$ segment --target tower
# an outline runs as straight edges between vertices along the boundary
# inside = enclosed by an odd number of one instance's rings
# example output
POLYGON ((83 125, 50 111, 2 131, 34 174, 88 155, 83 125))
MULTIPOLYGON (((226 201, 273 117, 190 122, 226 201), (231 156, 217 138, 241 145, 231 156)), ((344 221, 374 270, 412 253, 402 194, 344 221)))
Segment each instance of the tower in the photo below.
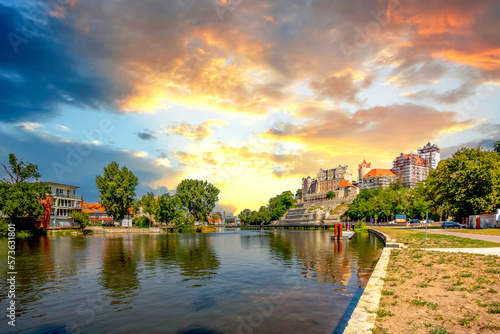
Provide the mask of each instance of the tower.
POLYGON ((418 154, 419 156, 429 169, 436 169, 438 164, 440 160, 440 150, 438 146, 429 142, 423 147, 418 149, 418 154))
POLYGON ((358 181, 362 180, 365 175, 371 170, 371 163, 367 163, 365 159, 364 159, 362 163, 358 165, 358 181))

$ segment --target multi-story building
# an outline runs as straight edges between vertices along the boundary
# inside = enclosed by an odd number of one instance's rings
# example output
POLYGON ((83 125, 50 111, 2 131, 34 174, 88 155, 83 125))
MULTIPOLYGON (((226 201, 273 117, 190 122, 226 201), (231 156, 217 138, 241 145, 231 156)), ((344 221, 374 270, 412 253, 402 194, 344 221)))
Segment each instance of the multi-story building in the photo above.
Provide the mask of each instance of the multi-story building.
POLYGON ((375 189, 380 187, 384 188, 388 188, 390 185, 390 183, 397 181, 397 176, 392 170, 388 169, 371 169, 368 173, 367 172, 359 182, 358 185, 361 189, 375 189))
POLYGON ((431 145, 432 144, 428 143, 423 147, 418 149, 417 151, 419 156, 426 166, 431 169, 436 169, 440 160, 440 149, 435 144, 431 145))
POLYGON ((315 180, 309 176, 302 179, 302 199, 305 201, 326 199, 326 194, 330 191, 336 192, 344 179, 350 183, 352 182, 352 173, 347 165, 343 166, 340 165, 336 168, 326 170, 320 169, 315 180))
POLYGON ((392 170, 397 176, 400 181, 402 186, 409 188, 413 188, 420 182, 428 178, 429 169, 419 156, 415 154, 405 154, 401 153, 394 161, 392 170))
POLYGON ((81 211, 82 207, 83 199, 76 196, 76 190, 80 187, 50 182, 43 182, 50 187, 50 192, 46 195, 44 200, 42 200, 42 205, 44 205, 45 211, 43 217, 40 221, 40 226, 44 228, 69 227, 77 227, 70 215, 75 211, 81 211))

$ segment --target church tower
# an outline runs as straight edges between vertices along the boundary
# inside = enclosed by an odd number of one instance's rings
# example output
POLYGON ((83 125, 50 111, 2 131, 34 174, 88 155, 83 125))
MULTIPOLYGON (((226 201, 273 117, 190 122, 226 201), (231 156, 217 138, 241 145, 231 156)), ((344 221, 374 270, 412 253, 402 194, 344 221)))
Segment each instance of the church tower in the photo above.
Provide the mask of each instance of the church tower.
POLYGON ((370 170, 371 172, 371 163, 367 163, 365 159, 364 159, 362 163, 358 165, 358 182, 363 179, 363 175, 364 177, 370 170))

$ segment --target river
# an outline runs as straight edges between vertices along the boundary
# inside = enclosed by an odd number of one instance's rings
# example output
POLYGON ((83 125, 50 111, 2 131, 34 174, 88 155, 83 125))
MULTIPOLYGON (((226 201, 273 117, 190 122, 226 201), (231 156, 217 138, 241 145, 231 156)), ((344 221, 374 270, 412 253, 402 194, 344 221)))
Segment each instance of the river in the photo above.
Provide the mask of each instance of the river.
MULTIPOLYGON (((341 333, 358 301, 381 252, 383 246, 377 238, 368 233, 358 234, 350 241, 332 241, 328 231, 273 231, 221 229, 219 233, 203 234, 142 235, 122 234, 99 236, 58 236, 18 240, 16 248, 16 327, 7 326, 8 319, 4 314, 0 321, 0 332, 39 333, 233 333, 341 333)), ((8 305, 7 290, 7 243, 4 237, 0 242, 1 261, 0 306, 4 311, 8 305)))

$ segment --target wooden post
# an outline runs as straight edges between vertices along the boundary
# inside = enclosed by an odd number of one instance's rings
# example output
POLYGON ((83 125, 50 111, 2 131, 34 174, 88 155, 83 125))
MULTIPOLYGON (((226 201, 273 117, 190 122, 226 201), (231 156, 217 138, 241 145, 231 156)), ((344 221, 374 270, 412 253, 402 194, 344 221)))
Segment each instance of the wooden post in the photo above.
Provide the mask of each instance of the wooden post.
POLYGON ((342 237, 342 225, 344 224, 339 223, 335 223, 334 226, 334 238, 337 239, 341 239, 342 237))

